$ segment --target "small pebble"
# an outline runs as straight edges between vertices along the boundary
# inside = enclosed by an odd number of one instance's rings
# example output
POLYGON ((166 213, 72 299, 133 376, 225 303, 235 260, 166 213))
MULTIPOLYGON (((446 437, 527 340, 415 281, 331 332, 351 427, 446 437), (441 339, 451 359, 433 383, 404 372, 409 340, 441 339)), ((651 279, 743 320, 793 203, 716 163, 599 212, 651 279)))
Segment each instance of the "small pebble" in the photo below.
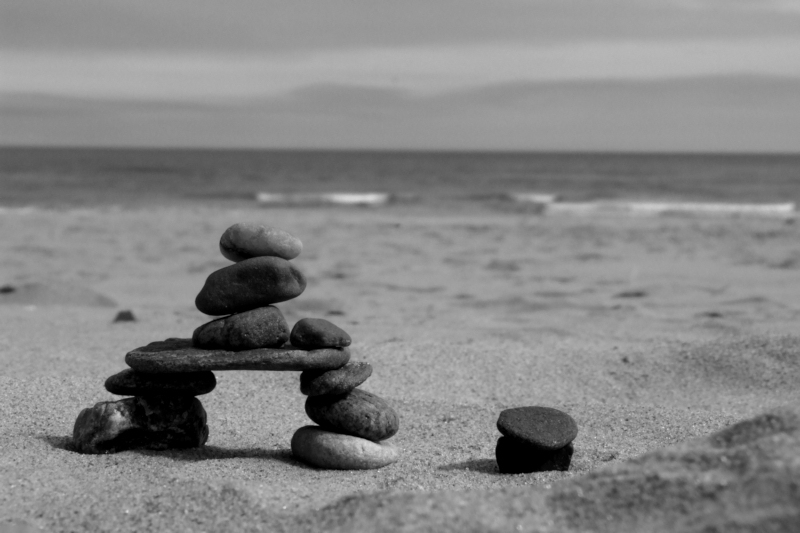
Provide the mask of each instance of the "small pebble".
POLYGON ((132 311, 128 310, 122 310, 118 312, 113 321, 114 323, 121 322, 130 322, 137 321, 132 311))
POLYGON ((386 443, 378 443, 358 437, 327 431, 316 426, 306 426, 297 430, 291 439, 291 448, 295 457, 299 460, 317 468, 350 470, 365 469, 378 469, 393 463, 399 458, 399 450, 393 445, 386 443))
POLYGON ((197 309, 206 314, 218 316, 242 312, 295 298, 305 290, 306 284, 305 276, 287 260, 276 257, 257 257, 247 259, 216 271, 209 275, 203 287, 197 296, 195 302, 197 309))
POLYGON ((562 448, 574 440, 578 432, 577 425, 571 416, 559 410, 547 407, 533 406, 508 409, 501 412, 497 423, 498 430, 505 436, 511 437, 522 442, 526 442, 543 450, 554 450, 562 448))
POLYGON ((506 436, 498 438, 496 449, 496 459, 500 473, 512 474, 551 471, 568 471, 574 450, 571 444, 556 450, 545 450, 506 436))
POLYGON ((397 433, 399 426, 399 419, 397 413, 390 407, 386 401, 376 395, 361 389, 354 389, 348 393, 340 396, 309 396, 306 401, 305 408, 307 415, 324 429, 355 436, 377 442, 387 439, 397 433))
POLYGON ((260 348, 270 348, 283 346, 289 339, 289 327, 279 309, 273 306, 267 306, 220 318, 202 325, 195 330, 192 339, 195 347, 206 349, 220 349, 232 351, 250 350, 260 348))
POLYGON ((227 229, 221 237, 219 247, 223 256, 233 261, 238 262, 252 257, 269 256, 279 257, 286 260, 290 260, 296 257, 302 252, 303 246, 301 241, 287 232, 279 229, 252 223, 237 223, 227 229))
POLYGON ((196 396, 206 394, 212 391, 216 385, 216 379, 213 373, 209 371, 163 374, 165 373, 148 373, 138 372, 132 369, 126 369, 108 378, 105 383, 105 388, 113 394, 129 396, 196 396))
POLYGON ((372 368, 369 363, 362 361, 350 361, 339 369, 326 371, 304 371, 300 377, 300 389, 302 393, 308 396, 333 395, 342 395, 350 391, 367 380, 372 373, 372 368))
POLYGON ((207 350, 193 347, 191 339, 173 339, 164 341, 154 342, 129 352, 125 358, 126 364, 137 371, 149 373, 162 373, 237 370, 285 371, 330 370, 339 368, 349 361, 351 352, 346 348, 330 348, 308 351, 289 346, 278 348, 264 348, 235 352, 224 350, 207 350))
POLYGON ((304 318, 297 322, 291 331, 290 340, 291 344, 299 348, 308 349, 331 347, 348 347, 351 343, 351 339, 349 335, 339 327, 324 319, 304 318))
POLYGON ((191 397, 133 397, 114 402, 101 402, 90 408, 82 410, 76 420, 73 431, 73 447, 77 452, 91 454, 110 453, 139 448, 158 450, 190 448, 202 446, 208 438, 208 428, 206 424, 206 413, 198 399, 191 397))

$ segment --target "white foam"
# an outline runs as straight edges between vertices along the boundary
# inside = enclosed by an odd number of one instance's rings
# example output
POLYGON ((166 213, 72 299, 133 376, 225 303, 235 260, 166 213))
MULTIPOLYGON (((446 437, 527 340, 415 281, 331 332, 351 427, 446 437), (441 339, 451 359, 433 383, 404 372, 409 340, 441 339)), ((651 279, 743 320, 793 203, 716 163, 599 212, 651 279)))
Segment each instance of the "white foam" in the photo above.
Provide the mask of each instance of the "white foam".
POLYGON ((794 218, 796 214, 796 206, 794 202, 763 204, 713 203, 689 202, 646 202, 624 201, 599 201, 581 203, 557 202, 548 204, 546 212, 551 213, 577 214, 584 215, 607 214, 620 214, 649 216, 675 213, 728 216, 751 216, 785 218, 794 218))
POLYGON ((558 195, 545 193, 526 193, 510 192, 508 195, 513 201, 523 203, 550 204, 556 202, 558 199, 558 195))
POLYGON ((309 205, 323 205, 327 204, 331 205, 354 206, 377 206, 387 204, 391 196, 387 193, 274 193, 260 192, 256 194, 256 201, 262 204, 292 206, 309 205))

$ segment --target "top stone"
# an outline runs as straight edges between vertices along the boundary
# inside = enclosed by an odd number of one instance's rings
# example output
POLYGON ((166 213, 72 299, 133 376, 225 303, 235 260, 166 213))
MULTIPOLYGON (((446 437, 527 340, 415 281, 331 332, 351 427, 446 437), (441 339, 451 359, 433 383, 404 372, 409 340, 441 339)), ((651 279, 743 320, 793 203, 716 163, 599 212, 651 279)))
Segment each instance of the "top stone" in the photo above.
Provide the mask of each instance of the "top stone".
POLYGON ((237 223, 227 229, 223 234, 220 240, 220 250, 223 256, 232 261, 237 262, 250 258, 264 256, 272 256, 290 260, 298 256, 303 248, 302 241, 282 230, 251 223, 237 223))
POLYGON ((303 318, 295 324, 290 334, 290 342, 293 346, 304 349, 311 349, 331 347, 348 347, 351 343, 351 337, 342 329, 330 322, 324 319, 312 318, 303 318))
POLYGON ((501 412, 496 426, 503 435, 529 444, 542 450, 556 450, 562 448, 572 442, 577 435, 578 431, 577 425, 571 416, 559 410, 547 407, 534 406, 508 409, 501 412))

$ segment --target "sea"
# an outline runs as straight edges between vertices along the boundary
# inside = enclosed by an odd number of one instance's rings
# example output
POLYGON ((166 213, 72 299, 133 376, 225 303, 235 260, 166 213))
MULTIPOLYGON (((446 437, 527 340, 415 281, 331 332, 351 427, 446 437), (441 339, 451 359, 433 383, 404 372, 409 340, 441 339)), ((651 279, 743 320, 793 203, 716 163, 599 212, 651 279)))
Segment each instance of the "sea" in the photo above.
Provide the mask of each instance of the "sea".
POLYGON ((259 192, 277 193, 384 192, 403 202, 472 204, 501 201, 511 193, 553 194, 566 201, 623 200, 731 202, 741 203, 800 202, 800 154, 714 154, 452 152, 159 149, 23 148, 0 148, 0 206, 59 208, 105 206, 131 206, 184 203, 252 203, 259 192))

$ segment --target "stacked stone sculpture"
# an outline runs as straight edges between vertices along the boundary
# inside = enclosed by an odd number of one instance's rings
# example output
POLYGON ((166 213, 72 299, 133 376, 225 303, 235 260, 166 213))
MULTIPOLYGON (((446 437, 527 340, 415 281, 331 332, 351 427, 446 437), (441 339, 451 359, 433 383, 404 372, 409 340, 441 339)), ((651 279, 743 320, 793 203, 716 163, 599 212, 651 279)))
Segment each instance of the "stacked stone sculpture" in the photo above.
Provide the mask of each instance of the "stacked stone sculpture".
POLYGON ((281 311, 272 305, 298 297, 306 287, 306 278, 290 261, 302 252, 302 242, 284 231, 253 224, 235 224, 221 236, 220 251, 235 263, 210 274, 194 303, 201 312, 214 316, 226 315, 198 327, 190 339, 172 338, 129 351, 125 359, 129 367, 105 381, 109 393, 132 396, 115 402, 101 402, 80 412, 73 430, 73 449, 83 453, 109 453, 136 448, 161 450, 204 446, 208 436, 205 411, 197 396, 211 392, 217 384, 213 371, 244 370, 301 371, 301 392, 307 396, 306 413, 318 425, 299 428, 291 440, 292 451, 299 460, 320 468, 351 469, 379 468, 398 460, 398 448, 383 441, 398 432, 398 415, 382 398, 358 388, 373 372, 367 362, 350 362, 350 335, 324 319, 301 319, 290 332, 281 311))
POLYGON ((576 423, 568 414, 553 408, 537 406, 507 409, 501 412, 496 425, 503 436, 498 439, 496 449, 496 459, 500 473, 527 473, 554 470, 565 471, 569 469, 573 451, 572 442, 579 432, 576 423))

